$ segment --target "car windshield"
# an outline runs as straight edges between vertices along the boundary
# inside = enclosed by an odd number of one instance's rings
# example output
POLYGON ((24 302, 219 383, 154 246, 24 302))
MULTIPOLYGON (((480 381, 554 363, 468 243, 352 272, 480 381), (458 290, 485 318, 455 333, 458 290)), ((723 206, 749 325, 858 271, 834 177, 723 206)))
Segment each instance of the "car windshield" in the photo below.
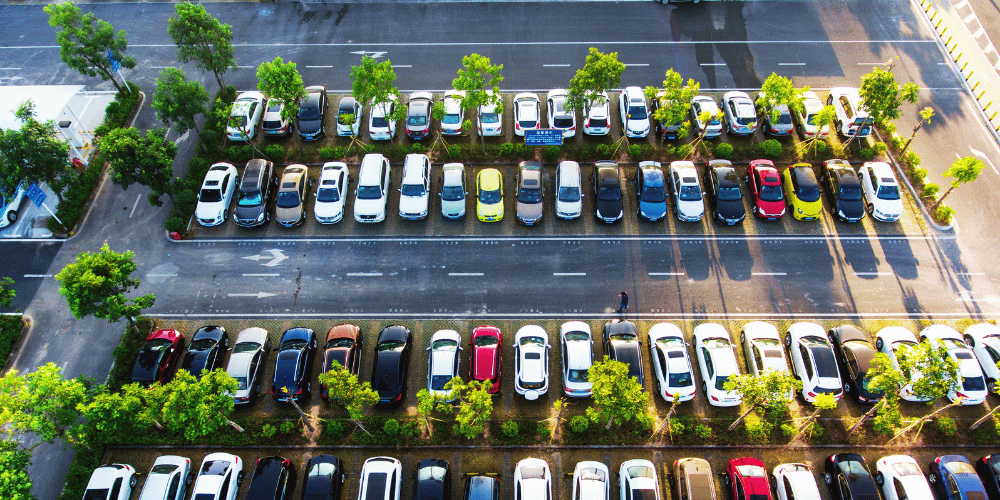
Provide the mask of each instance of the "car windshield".
POLYGON ((588 376, 588 370, 576 369, 569 369, 567 375, 567 379, 569 382, 580 383, 585 383, 589 381, 588 376))
POLYGON ((234 346, 233 354, 253 352, 260 348, 261 344, 254 342, 240 342, 234 346))
POLYGON ((738 187, 723 187, 718 189, 718 199, 724 201, 739 201, 742 197, 741 189, 738 187))
POLYGON ((477 337, 476 337, 474 342, 476 347, 485 347, 497 345, 499 341, 497 338, 489 335, 482 335, 477 337))
POLYGON ((499 122, 499 116, 495 113, 481 113, 481 119, 482 123, 488 123, 490 124, 499 122))
POLYGON ((482 203, 487 204, 495 204, 501 202, 501 193, 499 189, 495 190, 485 190, 480 192, 479 199, 482 203))
POLYGON ((629 342, 636 342, 636 335, 629 333, 616 333, 618 334, 613 334, 609 336, 610 341, 629 342))
POLYGON ((432 345, 432 350, 451 351, 455 351, 457 348, 457 342, 453 340, 449 339, 441 339, 433 342, 432 345))
POLYGON ((401 194, 404 196, 424 196, 426 192, 423 184, 403 184, 401 190, 401 194))
POLYGON ((221 460, 213 460, 204 463, 201 470, 200 475, 212 475, 223 476, 228 471, 231 464, 229 461, 221 460))
POLYGON ((812 114, 808 114, 806 121, 809 125, 817 126, 816 120, 816 117, 819 116, 815 113, 810 113, 812 114))
POLYGON ((280 208, 293 208, 299 206, 300 202, 300 199, 297 191, 280 191, 277 197, 276 206, 280 208))
POLYGON ((816 186, 804 186, 800 188, 798 195, 799 199, 804 202, 814 202, 818 201, 820 197, 819 188, 816 186))
POLYGON ((338 190, 334 187, 329 187, 325 188, 320 188, 317 192, 316 201, 321 202, 338 202, 340 199, 340 195, 338 190))
POLYGON ((237 376, 239 377, 234 377, 238 384, 238 389, 236 390, 243 390, 247 389, 248 385, 247 381, 247 377, 237 376))
POLYGON ((559 201, 566 202, 575 202, 580 201, 580 190, 576 187, 561 187, 559 191, 558 197, 559 201))
POLYGON ((790 114, 786 113, 780 113, 778 119, 772 123, 776 125, 791 125, 791 119, 790 114))
POLYGON ((377 185, 367 186, 362 185, 358 187, 357 194, 357 199, 369 199, 373 200, 382 198, 382 192, 381 187, 377 185))
POLYGON ((534 188, 520 188, 518 195, 518 201, 522 203, 530 203, 532 204, 541 202, 541 190, 534 188))
POLYGON ((416 476, 418 481, 429 480, 443 481, 445 479, 447 471, 445 468, 438 466, 430 466, 418 469, 416 476))
POLYGON ((716 380, 715 387, 718 390, 726 390, 724 387, 726 383, 729 379, 729 375, 719 375, 716 380))
POLYGON ((229 126, 233 128, 241 129, 245 126, 247 122, 247 118, 244 116, 230 116, 229 126))
POLYGON ((351 339, 347 338, 342 338, 340 339, 336 339, 327 343, 327 348, 349 348, 353 346, 355 341, 351 339))
MULTIPOLYGON (((530 336, 532 337, 525 337, 520 340, 520 345, 540 345, 538 346, 544 345, 544 340, 540 337, 530 336)), ((539 359, 537 358, 531 358, 534 359, 539 359)))
POLYGON ((460 123, 461 119, 461 115, 457 114, 447 114, 442 117, 441 124, 448 124, 452 125, 460 123))
POLYGON ((199 201, 209 203, 218 202, 222 200, 222 194, 220 190, 216 189, 202 189, 201 192, 199 201))
POLYGON ((254 192, 243 193, 241 192, 236 205, 246 207, 258 206, 262 204, 262 196, 260 192, 254 192))
POLYGON ((279 351, 292 350, 299 350, 307 345, 307 341, 302 339, 290 339, 282 342, 279 346, 279 351))
POLYGON ((899 200, 900 198, 898 186, 894 185, 884 185, 879 187, 877 198, 885 200, 899 200))
POLYGON ((465 194, 464 189, 460 186, 444 186, 442 189, 442 199, 446 201, 460 201, 464 200, 465 194))
POLYGON ((300 109, 299 118, 303 120, 315 120, 320 118, 319 113, 319 109, 318 102, 311 99, 309 99, 304 104, 302 108, 300 109))
POLYGON ((433 375, 431 378, 431 389, 436 391, 440 391, 445 390, 445 385, 454 377, 447 375, 433 375))
POLYGON ((616 186, 600 186, 598 194, 598 199, 608 201, 618 200, 621 199, 620 187, 615 185, 616 186))
POLYGON ((986 390, 985 380, 981 375, 976 377, 963 377, 963 390, 968 391, 982 391, 986 390))
POLYGON ((154 339, 147 342, 144 348, 149 351, 156 352, 162 351, 171 346, 172 342, 168 340, 164 339, 154 339))
POLYGON ((627 472, 630 478, 644 478, 657 479, 652 469, 648 467, 644 466, 632 466, 627 469, 627 472))
POLYGON ((891 464, 896 473, 901 476, 923 476, 922 472, 918 465, 910 462, 899 462, 891 464))
POLYGON ((679 198, 684 201, 700 201, 702 198, 701 190, 699 186, 693 185, 682 185, 680 189, 679 198))
POLYGON ((630 120, 643 120, 647 119, 647 112, 644 106, 630 106, 627 113, 630 120))
POLYGON ((736 467, 740 474, 745 477, 761 477, 766 478, 766 472, 764 468, 760 466, 754 465, 740 465, 736 467))
POLYGON ((761 187, 760 196, 761 200, 765 201, 776 202, 783 201, 783 191, 781 185, 762 185, 761 187))
POLYGON ((671 387, 689 387, 693 385, 693 380, 690 372, 684 371, 686 372, 669 373, 668 380, 668 385, 671 387))
POLYGON ((570 341, 590 341, 590 335, 584 332, 575 331, 573 332, 569 332, 565 334, 565 340, 570 341))
POLYGON ((353 116, 351 124, 355 123, 357 118, 354 113, 349 110, 340 110, 337 117, 338 123, 344 125, 348 125, 347 120, 347 116, 349 115, 353 116))
POLYGON ((839 197, 841 200, 848 201, 861 201, 861 189, 857 186, 851 186, 841 186, 839 197))
POLYGON ((201 339, 192 342, 189 347, 189 351, 203 351, 211 349, 216 343, 216 341, 212 339, 201 339))
POLYGON ((394 351, 401 352, 406 344, 405 342, 396 340, 387 340, 379 343, 376 348, 377 352, 394 351))
POLYGON ((579 470, 579 479, 582 481, 597 481, 606 482, 606 475, 605 471, 594 468, 584 468, 579 470))
POLYGON ((427 120, 426 116, 420 115, 422 116, 409 116, 407 123, 409 126, 424 126, 427 124, 427 120))
POLYGON ((388 128, 388 122, 385 117, 372 117, 371 126, 374 128, 388 128))
POLYGON ((572 117, 564 116, 562 117, 558 116, 553 119, 553 127, 563 129, 569 128, 574 125, 572 117))
POLYGON ((666 195, 665 191, 663 187, 647 187, 642 191, 641 201, 649 203, 663 203, 666 199, 666 195))

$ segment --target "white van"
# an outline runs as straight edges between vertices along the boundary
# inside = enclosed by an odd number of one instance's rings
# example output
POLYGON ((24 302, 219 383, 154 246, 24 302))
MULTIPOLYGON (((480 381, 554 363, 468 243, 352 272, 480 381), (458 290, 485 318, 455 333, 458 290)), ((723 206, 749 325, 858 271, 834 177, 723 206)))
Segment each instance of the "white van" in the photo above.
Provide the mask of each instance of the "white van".
POLYGON ((578 163, 574 161, 564 161, 559 163, 556 170, 555 187, 556 196, 555 207, 557 216, 564 219, 571 219, 579 217, 582 212, 582 199, 583 195, 581 185, 581 171, 578 163))
POLYGON ((362 223, 374 223, 384 221, 386 214, 386 207, 390 181, 390 166, 387 158, 380 154, 367 154, 363 158, 358 177, 358 186, 355 193, 354 210, 355 220, 362 223))

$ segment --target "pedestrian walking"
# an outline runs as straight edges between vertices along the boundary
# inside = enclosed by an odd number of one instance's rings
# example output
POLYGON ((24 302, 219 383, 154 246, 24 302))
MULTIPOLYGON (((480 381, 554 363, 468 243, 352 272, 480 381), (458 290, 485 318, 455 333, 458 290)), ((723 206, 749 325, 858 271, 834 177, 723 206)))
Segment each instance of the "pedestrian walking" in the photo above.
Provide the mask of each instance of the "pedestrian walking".
POLYGON ((629 298, 628 294, 623 290, 620 294, 620 305, 617 312, 620 314, 624 313, 628 309, 629 298))

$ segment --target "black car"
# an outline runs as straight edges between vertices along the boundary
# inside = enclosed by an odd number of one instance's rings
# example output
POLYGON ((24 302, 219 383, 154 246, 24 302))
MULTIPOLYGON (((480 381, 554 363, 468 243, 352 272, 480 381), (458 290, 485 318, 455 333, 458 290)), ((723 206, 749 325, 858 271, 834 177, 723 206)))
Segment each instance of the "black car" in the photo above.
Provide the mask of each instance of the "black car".
POLYGON ((595 173, 593 177, 593 182, 595 197, 596 217, 600 220, 607 223, 614 223, 623 217, 623 206, 621 186, 618 167, 616 163, 609 161, 603 161, 595 164, 595 173))
POLYGON ((843 453, 830 456, 825 462, 825 468, 824 481, 835 497, 840 500, 876 500, 880 498, 878 488, 864 458, 860 455, 852 453, 843 453))
POLYGON ((868 374, 873 359, 878 352, 862 331, 851 325, 840 325, 828 331, 828 337, 833 345, 836 356, 840 374, 843 384, 844 392, 851 396, 858 402, 864 404, 871 404, 876 402, 882 397, 882 393, 867 389, 871 379, 868 374))
POLYGON ((712 216, 716 222, 727 225, 733 225, 741 223, 745 218, 746 214, 742 190, 738 176, 732 164, 727 160, 710 160, 707 167, 705 183, 707 190, 707 195, 710 205, 713 209, 712 216))
POLYGON ((645 388, 638 328, 632 321, 613 320, 605 324, 603 332, 603 343, 605 353, 612 359, 627 364, 629 368, 629 376, 636 378, 640 385, 645 388))
POLYGON ((252 159, 247 164, 240 185, 238 186, 235 206, 233 210, 233 218, 237 225, 244 227, 255 227, 265 224, 269 219, 269 203, 274 193, 277 181, 275 177, 273 162, 261 159, 252 159))
POLYGON ((313 354, 317 346, 317 339, 313 330, 301 327, 296 327, 285 331, 280 340, 271 391, 272 397, 279 401, 298 400, 308 397, 311 389, 310 374, 313 354))
POLYGON ((383 328, 379 335, 375 350, 372 375, 372 385, 379 395, 379 405, 387 406, 401 404, 405 399, 407 375, 412 342, 410 330, 400 324, 383 328))
POLYGON ((338 500, 340 496, 345 477, 342 460, 337 457, 326 455, 318 455, 313 457, 308 461, 302 487, 302 500, 338 500))
POLYGON ((417 465, 416 475, 416 479, 413 498, 421 500, 450 500, 451 496, 450 488, 451 482, 450 466, 446 460, 438 459, 425 459, 419 461, 417 465))
POLYGON ((309 141, 316 140, 323 136, 325 133, 324 119, 328 104, 326 88, 322 86, 310 86, 305 89, 307 93, 306 97, 301 101, 297 121, 298 133, 301 139, 309 141))
POLYGON ((210 372, 222 367, 222 363, 225 351, 229 348, 230 342, 224 327, 209 325, 198 329, 193 336, 183 359, 181 367, 197 378, 201 377, 203 371, 210 372))
POLYGON ((835 205, 835 213, 837 218, 845 222, 858 222, 866 216, 866 208, 862 198, 862 186, 857 173, 846 160, 832 159, 824 162, 821 175, 824 182, 835 205))
POLYGON ((975 462, 975 469, 988 494, 988 497, 995 499, 1000 498, 1000 454, 994 454, 983 457, 975 462))
POLYGON ((283 500, 288 498, 288 493, 292 488, 293 467, 290 460, 275 456, 257 458, 256 463, 245 498, 247 500, 283 500))

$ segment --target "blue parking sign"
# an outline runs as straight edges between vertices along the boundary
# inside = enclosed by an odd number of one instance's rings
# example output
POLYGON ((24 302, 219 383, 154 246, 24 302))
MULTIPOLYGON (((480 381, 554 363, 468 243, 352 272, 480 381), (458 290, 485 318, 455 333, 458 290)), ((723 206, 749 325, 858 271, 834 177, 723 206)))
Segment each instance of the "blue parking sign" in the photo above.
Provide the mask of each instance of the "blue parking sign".
POLYGON ((563 131, 558 129, 529 129, 525 131, 525 144, 528 146, 543 146, 554 145, 558 146, 563 144, 563 131))
POLYGON ((31 183, 25 191, 25 196, 30 199, 33 204, 38 207, 41 208, 47 196, 41 188, 35 183, 31 183))

